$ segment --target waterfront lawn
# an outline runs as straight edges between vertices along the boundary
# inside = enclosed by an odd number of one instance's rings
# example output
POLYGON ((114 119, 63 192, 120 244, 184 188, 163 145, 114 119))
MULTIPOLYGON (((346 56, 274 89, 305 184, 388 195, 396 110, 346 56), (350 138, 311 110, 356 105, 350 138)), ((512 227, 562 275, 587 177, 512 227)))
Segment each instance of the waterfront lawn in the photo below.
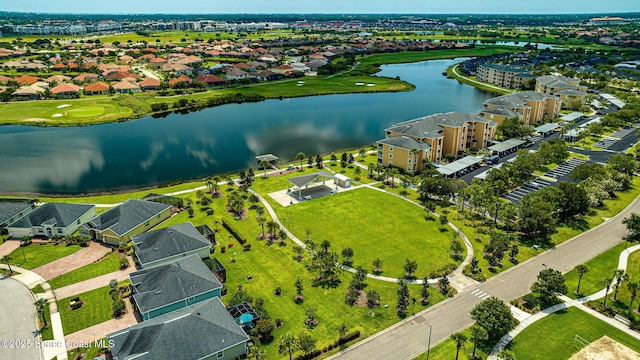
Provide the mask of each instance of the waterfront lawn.
POLYGON ((275 206, 281 220, 286 217, 286 226, 301 239, 306 238, 306 229, 312 229, 311 237, 318 245, 324 240, 329 240, 334 251, 340 253, 343 248, 349 247, 354 250, 353 264, 372 271, 372 261, 376 258, 383 260, 383 275, 394 277, 403 277, 403 266, 407 258, 415 261, 419 264, 416 276, 421 278, 442 267, 447 263, 452 264, 454 260, 446 258, 453 234, 452 229, 447 226, 444 232, 439 231, 439 222, 435 219, 425 221, 423 209, 406 201, 373 189, 363 188, 314 199, 286 207, 275 206))
MULTIPOLYGON (((293 177, 309 174, 321 171, 315 167, 304 167, 302 171, 294 171, 280 175, 278 174, 271 175, 264 177, 264 170, 254 170, 256 176, 252 185, 252 189, 260 194, 269 200, 268 194, 277 191, 284 190, 293 186, 287 179, 293 177)), ((295 166, 295 162, 291 163, 295 166)), ((275 202, 271 203, 275 205, 275 202)))
MULTIPOLYGON (((622 243, 611 248, 585 263, 589 268, 589 272, 583 275, 581 282, 580 288, 582 295, 590 295, 604 288, 601 282, 606 278, 611 278, 618 265, 620 254, 624 248, 624 244, 622 243)), ((575 299, 581 296, 575 294, 579 277, 577 271, 574 269, 564 275, 566 284, 569 290, 567 296, 575 299)))
POLYGON ((117 253, 111 253, 94 263, 86 265, 70 272, 63 274, 48 281, 52 288, 57 289, 72 284, 117 271, 120 269, 119 261, 119 257, 117 253))
POLYGON ((556 359, 561 360, 568 359, 585 346, 573 341, 577 334, 591 343, 605 335, 631 348, 636 351, 640 351, 640 343, 637 339, 576 308, 570 308, 565 311, 552 314, 536 322, 524 330, 512 340, 508 347, 514 352, 516 358, 520 360, 556 359))
POLYGON ((12 264, 30 270, 72 254, 81 249, 79 245, 74 245, 66 246, 62 244, 57 245, 50 243, 32 243, 31 245, 17 249, 9 254, 12 264), (26 263, 24 260, 23 251, 26 258, 26 263))
MULTIPOLYGON (((113 319, 112 305, 113 301, 110 294, 111 289, 108 285, 81 294, 58 300, 58 307, 60 314, 64 333, 69 334, 89 327, 113 319), (71 299, 78 297, 85 303, 78 309, 72 310, 68 307, 71 299)), ((128 279, 118 284, 128 283, 128 279)), ((127 298, 123 301, 129 301, 127 298)))
POLYGON ((43 100, 24 102, 12 102, 4 104, 0 109, 0 123, 4 125, 9 124, 37 124, 43 126, 64 126, 75 125, 81 122, 87 124, 96 124, 114 121, 118 119, 130 117, 133 114, 131 109, 118 104, 114 98, 106 97, 95 98, 91 97, 90 98, 55 100, 43 100), (67 105, 72 105, 67 107, 59 108, 60 105, 67 105), (60 113, 60 116, 52 116, 60 113), (27 108, 28 112, 24 113, 27 108))

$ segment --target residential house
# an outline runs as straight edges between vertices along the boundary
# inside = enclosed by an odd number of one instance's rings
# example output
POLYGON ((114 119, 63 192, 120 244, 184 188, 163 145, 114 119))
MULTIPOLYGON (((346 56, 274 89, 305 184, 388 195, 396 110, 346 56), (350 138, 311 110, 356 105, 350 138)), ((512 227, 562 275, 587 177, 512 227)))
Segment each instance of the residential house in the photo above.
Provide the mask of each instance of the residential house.
POLYGON ((109 93, 109 89, 110 89, 109 85, 103 82, 93 82, 95 83, 91 83, 84 86, 84 91, 85 95, 107 94, 109 93))
POLYGON ((119 82, 112 84, 113 89, 118 93, 133 93, 140 92, 140 87, 136 84, 129 81, 124 80, 119 82))
POLYGON ((15 98, 34 100, 38 99, 45 93, 45 89, 35 85, 30 85, 26 86, 22 86, 11 94, 15 98))
POLYGON ((167 60, 163 58, 153 58, 149 60, 149 67, 152 68, 157 69, 162 68, 163 65, 167 63, 167 60))
POLYGON ((523 121, 527 124, 533 124, 541 121, 544 119, 552 119, 557 117, 560 111, 562 103, 558 97, 532 91, 514 93, 492 98, 487 100, 483 103, 482 112, 492 108, 505 108, 515 112, 521 113, 523 121))
POLYGON ((229 80, 239 80, 244 79, 249 77, 248 73, 242 70, 234 68, 232 68, 226 72, 226 79, 229 80))
POLYGON ((15 78, 15 80, 18 84, 23 85, 30 85, 40 80, 38 77, 28 75, 25 75, 15 78))
POLYGON ((62 83, 58 85, 51 89, 51 94, 59 98, 77 97, 80 91, 80 87, 74 84, 68 83, 62 83))
POLYGON ((138 85, 139 85, 142 90, 155 90, 160 87, 161 83, 161 81, 157 79, 151 78, 145 78, 144 80, 140 81, 138 85))
POLYGON ((0 234, 4 234, 6 226, 16 221, 26 215, 32 211, 34 207, 30 203, 16 202, 15 203, 9 202, 0 202, 0 234))
POLYGON ((231 316, 219 298, 215 297, 210 299, 140 323, 107 335, 113 360, 123 360, 188 359, 229 360, 244 357, 247 351, 247 344, 249 337, 231 316))
POLYGON ((193 73, 193 69, 187 65, 175 63, 167 63, 161 66, 161 70, 170 73, 174 74, 178 76, 183 75, 190 75, 193 73))
POLYGON ((258 80, 265 81, 271 81, 283 79, 285 76, 282 74, 276 73, 269 70, 266 70, 261 72, 255 73, 255 75, 258 80))
POLYGON ((150 229, 171 216, 171 206, 159 203, 133 199, 131 199, 91 219, 82 225, 81 229, 81 233, 88 235, 92 240, 98 240, 109 244, 116 245, 129 242, 133 235, 140 234, 150 229))
POLYGON ((145 321, 156 317, 214 297, 220 297, 222 285, 212 272, 199 256, 195 254, 184 258, 180 258, 174 261, 153 267, 147 268, 129 274, 133 290, 133 297, 142 317, 145 321))
POLYGON ((208 86, 223 86, 227 85, 227 81, 215 75, 208 75, 202 74, 195 79, 198 81, 204 83, 208 86))
POLYGON ((443 156, 447 154, 457 154, 472 146, 481 149, 486 148, 489 140, 494 139, 497 123, 475 115, 456 112, 449 113, 435 114, 395 124, 385 130, 385 139, 378 141, 378 163, 387 166, 393 166, 403 169, 409 174, 422 168, 426 162, 440 162, 443 156), (411 153, 411 149, 416 149, 419 153, 411 153), (394 140, 389 140, 396 137, 405 138, 394 140))
POLYGON ((5 227, 12 238, 20 238, 24 236, 43 236, 47 237, 72 235, 80 225, 96 215, 95 205, 56 203, 46 203, 5 227))
POLYGON ((62 75, 53 75, 44 80, 44 81, 48 83, 55 82, 59 84, 70 80, 72 79, 68 76, 62 75))
POLYGON ((75 82, 80 83, 94 82, 98 80, 98 75, 96 74, 88 73, 84 73, 73 78, 74 83, 75 82))
POLYGON ((135 253, 141 267, 144 268, 156 266, 170 262, 191 255, 196 254, 202 258, 209 258, 211 243, 190 223, 183 223, 177 225, 137 235, 132 237, 135 253))
POLYGON ((180 77, 170 79, 168 83, 172 87, 176 87, 179 83, 183 86, 189 87, 191 84, 192 79, 188 76, 184 75, 178 76, 180 77))

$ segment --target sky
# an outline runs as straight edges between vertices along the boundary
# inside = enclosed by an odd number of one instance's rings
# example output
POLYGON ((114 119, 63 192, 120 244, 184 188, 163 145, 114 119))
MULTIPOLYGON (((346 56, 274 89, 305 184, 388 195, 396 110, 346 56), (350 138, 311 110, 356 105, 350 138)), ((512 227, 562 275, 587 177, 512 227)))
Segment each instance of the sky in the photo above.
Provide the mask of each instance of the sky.
POLYGON ((250 13, 310 13, 347 14, 381 13, 444 14, 564 14, 587 13, 591 14, 623 12, 640 12, 640 2, 636 0, 615 0, 611 1, 595 0, 322 0, 318 1, 292 0, 122 0, 95 1, 87 0, 26 0, 19 1, 1 0, 0 11, 56 13, 131 14, 135 13, 158 14, 227 14, 250 13))

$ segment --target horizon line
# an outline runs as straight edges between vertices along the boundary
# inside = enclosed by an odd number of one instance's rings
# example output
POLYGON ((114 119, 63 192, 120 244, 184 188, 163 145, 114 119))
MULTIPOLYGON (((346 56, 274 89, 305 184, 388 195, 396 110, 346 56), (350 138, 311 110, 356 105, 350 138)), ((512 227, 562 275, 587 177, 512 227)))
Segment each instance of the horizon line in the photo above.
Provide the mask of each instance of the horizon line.
POLYGON ((256 13, 241 12, 217 13, 190 13, 186 12, 150 13, 141 12, 119 13, 104 12, 100 13, 96 12, 81 12, 77 13, 69 12, 43 12, 21 11, 4 11, 0 10, 0 14, 14 14, 65 15, 189 15, 200 16, 241 15, 340 15, 344 16, 357 15, 444 15, 463 15, 467 16, 472 15, 509 15, 526 16, 555 15, 559 16, 566 15, 587 15, 626 14, 636 14, 640 15, 640 11, 628 12, 630 11, 610 12, 587 12, 581 13, 577 12, 557 13, 403 13, 376 12, 370 13, 347 13, 343 12, 329 13, 311 12, 307 13, 303 12, 284 12, 264 13, 260 12, 256 13))

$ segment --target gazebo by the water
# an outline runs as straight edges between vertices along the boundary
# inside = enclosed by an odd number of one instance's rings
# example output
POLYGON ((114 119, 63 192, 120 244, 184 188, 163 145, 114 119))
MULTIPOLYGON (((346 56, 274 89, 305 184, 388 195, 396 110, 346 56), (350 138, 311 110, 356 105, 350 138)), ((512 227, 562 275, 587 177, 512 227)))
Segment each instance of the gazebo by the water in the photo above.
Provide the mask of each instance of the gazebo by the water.
POLYGON ((277 162, 279 159, 278 157, 272 154, 266 154, 262 155, 259 155, 255 157, 258 163, 259 168, 263 168, 263 161, 267 162, 273 167, 277 166, 277 162))
POLYGON ((309 184, 316 182, 322 181, 323 185, 326 180, 329 179, 334 180, 335 176, 329 173, 322 171, 314 173, 289 178, 288 181, 293 185, 293 189, 289 188, 288 192, 294 191, 298 191, 298 196, 300 199, 303 188, 308 188, 309 184))

